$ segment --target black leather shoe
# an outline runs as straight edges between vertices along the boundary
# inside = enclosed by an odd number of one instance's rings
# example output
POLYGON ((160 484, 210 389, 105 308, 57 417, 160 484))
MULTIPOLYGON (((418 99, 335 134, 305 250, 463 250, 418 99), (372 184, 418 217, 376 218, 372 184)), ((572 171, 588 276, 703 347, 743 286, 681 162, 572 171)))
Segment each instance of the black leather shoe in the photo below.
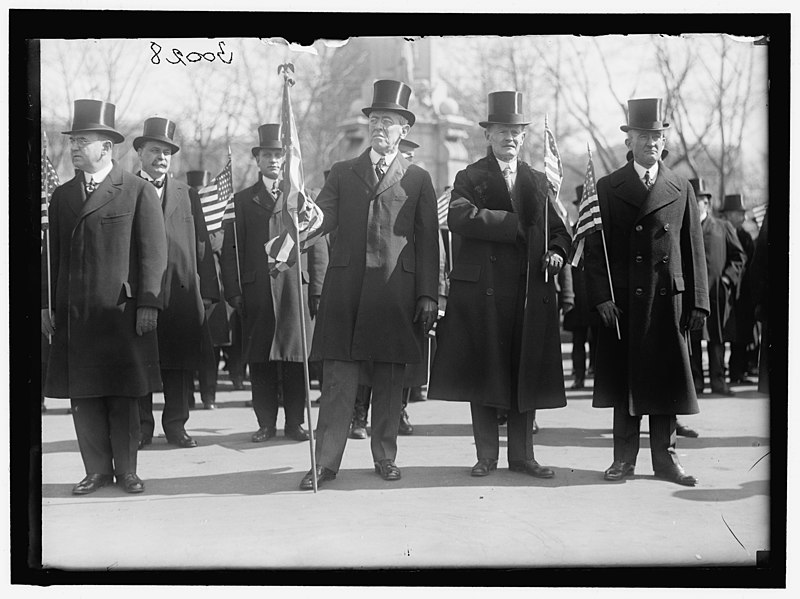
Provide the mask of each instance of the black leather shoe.
POLYGON ((366 439, 367 435, 366 424, 362 422, 358 421, 352 421, 350 429, 348 436, 353 439, 366 439))
POLYGON ((609 468, 604 473, 604 479, 608 481, 618 481, 627 476, 632 476, 634 473, 635 465, 627 462, 615 460, 609 468))
POLYGON ((151 435, 146 437, 142 437, 139 442, 138 447, 139 451, 140 450, 144 449, 144 447, 152 444, 152 439, 151 435))
POLYGON ((401 472, 392 459, 384 459, 377 462, 375 462, 375 472, 380 474, 380 475, 384 480, 389 481, 399 480, 401 477, 401 472))
POLYGON ((699 437, 699 433, 693 429, 687 426, 683 425, 678 425, 676 428, 676 435, 691 438, 695 438, 699 437))
POLYGON ((533 434, 537 434, 538 433, 540 429, 535 419, 534 419, 532 428, 532 432, 533 434))
POLYGON ((167 443, 183 448, 193 448, 197 446, 197 442, 185 432, 176 437, 170 436, 166 436, 167 443))
POLYGON ((112 483, 113 481, 113 476, 104 474, 90 474, 73 487, 72 494, 77 495, 84 495, 92 493, 103 487, 112 483))
POLYGON ((310 438, 306 430, 305 430, 299 425, 295 425, 297 426, 289 427, 284 429, 284 436, 299 442, 306 441, 310 438))
MULTIPOLYGON (((337 474, 331 470, 320 466, 316 466, 317 486, 319 488, 323 482, 336 479, 337 474)), ((299 486, 300 490, 313 490, 313 470, 310 470, 303 478, 299 486)))
POLYGON ((554 477, 554 472, 551 468, 540 466, 536 460, 529 460, 518 462, 509 462, 509 470, 515 472, 522 472, 538 478, 550 478, 554 477))
POLYGON ((406 436, 413 435, 414 430, 409 420, 408 414, 404 408, 401 413, 401 417, 398 428, 398 434, 406 436))
POLYGON ((264 442, 276 436, 276 427, 260 427, 251 437, 252 442, 257 443, 264 442))
POLYGON ((210 402, 203 402, 203 408, 206 410, 215 410, 217 406, 216 406, 215 402, 208 401, 210 402))
POLYGON ((497 459, 480 458, 476 464, 473 467, 471 471, 471 476, 480 477, 488 476, 490 472, 496 470, 498 461, 497 459))
POLYGON ((574 382, 571 386, 571 389, 576 390, 584 389, 585 387, 584 379, 582 379, 576 378, 574 382))
POLYGON ((745 375, 741 377, 731 377, 730 384, 733 385, 756 385, 757 381, 746 377, 745 375))
POLYGON ((117 476, 117 482, 123 489, 126 493, 140 493, 144 491, 144 485, 140 478, 134 473, 126 473, 121 476, 117 476))
POLYGON ((695 486, 697 483, 697 479, 693 476, 686 474, 681 465, 673 465, 667 469, 654 472, 655 477, 658 478, 668 480, 684 486, 695 486))
POLYGON ((716 388, 712 388, 712 393, 718 394, 730 397, 736 396, 736 393, 732 390, 727 386, 716 388))

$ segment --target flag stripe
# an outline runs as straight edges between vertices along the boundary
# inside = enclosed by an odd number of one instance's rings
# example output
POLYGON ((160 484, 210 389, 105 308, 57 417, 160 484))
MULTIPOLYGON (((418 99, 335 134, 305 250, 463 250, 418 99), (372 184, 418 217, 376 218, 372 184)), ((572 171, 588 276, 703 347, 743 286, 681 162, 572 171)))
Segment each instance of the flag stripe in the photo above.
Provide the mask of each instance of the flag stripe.
POLYGON ((224 222, 229 219, 228 214, 229 208, 232 214, 233 202, 233 190, 231 157, 229 153, 227 163, 220 173, 206 186, 201 188, 198 192, 207 229, 210 233, 219 230, 224 222))
POLYGON ((596 187, 593 162, 590 151, 584 182, 583 194, 579 204, 579 213, 577 226, 574 234, 570 261, 574 264, 582 258, 583 243, 586 237, 596 231, 602 231, 602 221, 596 187))

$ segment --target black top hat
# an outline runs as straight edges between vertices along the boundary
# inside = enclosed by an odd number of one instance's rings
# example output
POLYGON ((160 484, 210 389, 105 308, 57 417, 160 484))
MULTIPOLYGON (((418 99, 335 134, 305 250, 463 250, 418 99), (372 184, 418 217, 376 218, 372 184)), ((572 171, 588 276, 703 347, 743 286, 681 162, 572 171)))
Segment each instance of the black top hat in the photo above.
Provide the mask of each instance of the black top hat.
POLYGON ((479 122, 480 126, 486 128, 490 124, 502 124, 527 125, 530 121, 525 120, 522 110, 522 93, 515 91, 499 91, 489 93, 488 98, 488 117, 486 121, 479 122))
POLYGON ((575 189, 576 193, 576 198, 573 203, 577 205, 581 203, 580 202, 582 198, 584 189, 584 185, 580 184, 582 185, 578 185, 575 189))
POLYGON ((111 103, 92 99, 80 99, 74 101, 74 116, 71 130, 61 132, 66 135, 80 132, 91 131, 107 134, 114 143, 120 143, 124 142, 124 136, 114 128, 115 105, 111 103))
POLYGON ((669 123, 664 122, 663 105, 661 98, 628 99, 628 124, 620 126, 621 131, 626 132, 632 129, 647 131, 654 131, 663 130, 669 128, 669 123))
POLYGON ((743 194, 731 194, 725 196, 721 210, 722 212, 731 211, 744 211, 746 210, 743 204, 743 194))
POLYGON ((251 151, 253 156, 257 156, 261 149, 283 150, 282 141, 280 135, 280 124, 264 124, 258 127, 259 141, 259 145, 252 148, 251 151))
POLYGON ((696 198, 702 197, 706 197, 711 198, 712 196, 711 192, 706 188, 704 180, 701 178, 694 178, 689 180, 689 181, 692 186, 695 193, 696 198))
POLYGON ((176 125, 174 122, 162 117, 152 117, 145 120, 144 125, 143 134, 133 140, 133 148, 137 151, 147 141, 161 142, 171 146, 173 155, 179 151, 180 147, 173 142, 176 125))
POLYGON ((374 84, 372 105, 368 107, 363 108, 362 111, 368 117, 373 110, 387 110, 397 112, 404 116, 408 120, 409 125, 413 126, 415 122, 415 115, 407 109, 412 90, 408 85, 400 81, 385 79, 375 81, 374 84))
POLYGON ((399 143, 399 147, 401 151, 411 151, 415 150, 419 148, 419 144, 407 139, 401 139, 399 143))
POLYGON ((210 171, 200 170, 193 170, 191 171, 187 171, 186 175, 187 185, 194 187, 201 187, 206 186, 210 183, 211 175, 210 171))

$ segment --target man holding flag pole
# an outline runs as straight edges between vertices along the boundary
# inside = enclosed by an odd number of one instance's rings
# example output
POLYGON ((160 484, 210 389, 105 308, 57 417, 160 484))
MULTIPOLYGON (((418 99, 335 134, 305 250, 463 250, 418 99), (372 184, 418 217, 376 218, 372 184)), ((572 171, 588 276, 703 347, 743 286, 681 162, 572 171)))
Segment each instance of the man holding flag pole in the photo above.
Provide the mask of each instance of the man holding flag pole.
MULTIPOLYGON (((596 182, 597 204, 592 197, 593 186, 584 192, 576 251, 579 260, 582 242, 587 292, 590 304, 598 311, 605 327, 600 327, 596 351, 593 407, 613 407, 613 463, 604 473, 605 480, 618 481, 633 475, 639 447, 641 415, 649 414, 651 458, 655 476, 690 487, 698 482, 682 468, 676 452, 676 415, 699 412, 690 365, 685 333, 701 327, 710 310, 703 239, 694 192, 689 182, 669 169, 661 160, 668 123, 664 122, 661 98, 629 99, 628 124, 621 126, 633 158, 623 167, 596 182)), ((590 161, 586 187, 592 184, 590 161)))

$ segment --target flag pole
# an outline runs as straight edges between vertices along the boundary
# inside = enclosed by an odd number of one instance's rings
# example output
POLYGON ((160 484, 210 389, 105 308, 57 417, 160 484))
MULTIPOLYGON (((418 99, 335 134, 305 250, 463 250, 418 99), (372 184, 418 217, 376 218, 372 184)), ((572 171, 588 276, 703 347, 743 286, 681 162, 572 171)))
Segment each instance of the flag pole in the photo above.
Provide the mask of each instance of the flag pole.
MULTIPOLYGON (((548 221, 549 211, 549 198, 546 197, 544 212, 544 256, 546 256, 549 246, 549 225, 548 221)), ((548 275, 548 270, 545 266, 544 277, 545 283, 547 283, 549 278, 548 275)), ((548 119, 546 114, 545 117, 545 132, 548 128, 548 119)), ((548 143, 546 134, 545 136, 545 143, 548 143)), ((545 147, 545 156, 547 151, 545 147)), ((545 157, 545 163, 546 161, 546 155, 545 157)), ((546 169, 546 163, 545 165, 545 171, 546 169)))
MULTIPOLYGON (((53 322, 52 309, 51 257, 50 236, 49 215, 48 213, 48 225, 45 231, 45 241, 47 269, 48 315, 52 327, 53 322)), ((46 207, 49 214, 50 195, 50 189, 49 180, 45 174, 44 191, 46 203, 46 207)), ((46 133, 43 131, 43 144, 42 155, 43 161, 46 156, 46 148, 47 142, 46 133)), ((52 335, 48 333, 48 343, 52 345, 52 335)))
MULTIPOLYGON (((314 443, 314 427, 312 423, 312 416, 310 396, 310 380, 305 313, 305 304, 303 294, 300 232, 298 215, 300 195, 303 191, 298 189, 298 201, 296 206, 289 205, 289 194, 291 190, 291 179, 292 137, 290 131, 281 131, 284 142, 285 160, 283 167, 284 176, 282 181, 284 202, 292 217, 296 237, 295 242, 297 282, 300 318, 300 326, 302 350, 305 391, 305 401, 309 432, 309 446, 314 494, 318 492, 317 470, 314 443), (289 187, 286 191, 287 182, 289 187)), ((278 66, 278 72, 283 73, 284 81, 284 110, 290 107, 289 88, 295 81, 290 77, 289 70, 294 71, 294 66, 289 63, 278 66)), ((290 121, 284 113, 282 120, 286 117, 286 122, 290 121)))
MULTIPOLYGON (((237 278, 239 282, 240 287, 240 291, 243 295, 243 293, 241 278, 241 274, 239 253, 239 249, 237 227, 237 220, 235 216, 235 210, 234 213, 233 224, 234 240, 234 244, 236 248, 235 257, 237 272, 237 278)), ((230 146, 228 146, 228 152, 229 160, 232 166, 231 150, 230 146)), ((231 195, 229 202, 233 202, 233 198, 231 195)), ((231 175, 231 187, 232 185, 232 173, 231 175)))

